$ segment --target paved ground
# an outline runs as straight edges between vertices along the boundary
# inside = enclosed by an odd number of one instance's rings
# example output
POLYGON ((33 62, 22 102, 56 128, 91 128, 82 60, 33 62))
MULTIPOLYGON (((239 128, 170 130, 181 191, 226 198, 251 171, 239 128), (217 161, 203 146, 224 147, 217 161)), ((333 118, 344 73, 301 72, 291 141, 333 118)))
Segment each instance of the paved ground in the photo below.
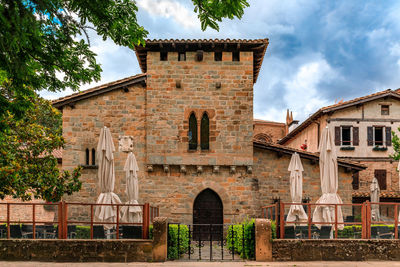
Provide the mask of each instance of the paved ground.
POLYGON ((140 267, 204 267, 202 266, 210 267, 214 266, 221 267, 293 267, 337 267, 341 266, 350 267, 373 267, 400 266, 400 262, 368 261, 370 262, 293 262, 275 262, 261 263, 252 261, 242 262, 177 262, 169 261, 171 262, 159 263, 54 263, 32 262, 0 262, 0 266, 11 267, 17 266, 26 267, 36 266, 43 267, 48 267, 52 266, 59 267, 68 267, 72 266, 81 267, 106 267, 104 266, 119 267, 133 266, 140 267))

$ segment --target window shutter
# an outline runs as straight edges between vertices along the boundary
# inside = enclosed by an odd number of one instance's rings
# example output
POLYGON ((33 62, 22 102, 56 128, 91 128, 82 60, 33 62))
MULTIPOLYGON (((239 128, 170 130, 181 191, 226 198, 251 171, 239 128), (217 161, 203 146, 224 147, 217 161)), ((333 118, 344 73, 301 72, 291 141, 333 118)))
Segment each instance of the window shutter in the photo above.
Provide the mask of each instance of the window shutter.
POLYGON ((377 178, 379 186, 381 190, 385 190, 387 189, 386 182, 386 170, 375 170, 375 177, 377 178))
POLYGON ((386 135, 386 144, 387 146, 391 146, 392 145, 391 136, 391 127, 385 127, 386 135))
POLYGON ((367 127, 367 145, 369 146, 373 146, 373 127, 367 127))
POLYGON ((353 146, 358 146, 359 144, 359 127, 353 127, 353 146))
POLYGON ((340 132, 341 128, 339 127, 335 127, 335 144, 336 146, 340 146, 341 144, 340 136, 340 132))

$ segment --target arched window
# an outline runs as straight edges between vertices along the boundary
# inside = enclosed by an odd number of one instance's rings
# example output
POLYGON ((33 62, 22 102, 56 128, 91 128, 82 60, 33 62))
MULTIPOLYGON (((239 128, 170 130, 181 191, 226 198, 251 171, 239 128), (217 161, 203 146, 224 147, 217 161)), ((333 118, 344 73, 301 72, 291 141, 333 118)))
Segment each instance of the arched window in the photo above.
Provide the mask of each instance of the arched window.
POLYGON ((95 165, 95 156, 96 158, 95 154, 95 150, 93 147, 92 152, 92 165, 95 165))
POLYGON ((90 163, 89 158, 89 150, 88 147, 85 151, 85 161, 86 165, 89 165, 89 161, 90 163))
POLYGON ((204 113, 201 120, 201 149, 204 150, 208 150, 209 148, 209 119, 207 113, 204 113))
POLYGON ((188 136, 189 146, 189 150, 196 150, 197 148, 197 120, 194 113, 192 113, 189 118, 189 129, 188 136))

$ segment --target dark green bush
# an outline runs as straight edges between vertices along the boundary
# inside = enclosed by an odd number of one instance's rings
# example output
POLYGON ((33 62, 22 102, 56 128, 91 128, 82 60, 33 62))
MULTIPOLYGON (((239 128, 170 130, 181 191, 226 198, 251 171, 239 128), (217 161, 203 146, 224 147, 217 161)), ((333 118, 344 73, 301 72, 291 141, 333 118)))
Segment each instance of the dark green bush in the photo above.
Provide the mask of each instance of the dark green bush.
POLYGON ((188 250, 188 242, 189 236, 188 238, 189 230, 187 225, 185 225, 169 224, 168 235, 168 259, 172 260, 174 259, 178 259, 180 255, 186 253, 188 250), (179 251, 178 248, 178 226, 179 228, 179 251))
POLYGON ((255 219, 246 220, 240 224, 234 225, 229 226, 227 236, 227 246, 230 251, 233 247, 236 253, 240 254, 240 257, 244 259, 253 259, 255 256, 255 229, 254 231, 255 223, 255 219), (231 236, 233 232, 233 237, 231 236), (244 249, 242 248, 244 244, 244 249))
POLYGON ((76 228, 76 234, 75 238, 78 239, 90 239, 90 226, 85 226, 77 225, 76 228))

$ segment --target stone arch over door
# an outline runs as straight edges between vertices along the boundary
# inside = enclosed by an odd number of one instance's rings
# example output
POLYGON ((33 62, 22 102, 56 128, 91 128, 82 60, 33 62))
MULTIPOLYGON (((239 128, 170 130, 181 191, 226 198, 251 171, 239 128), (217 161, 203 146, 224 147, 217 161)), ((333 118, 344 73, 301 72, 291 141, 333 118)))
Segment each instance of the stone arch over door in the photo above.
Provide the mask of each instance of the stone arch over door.
POLYGON ((208 188, 212 190, 217 193, 221 200, 223 205, 224 213, 225 215, 226 213, 230 214, 234 211, 232 211, 232 206, 230 198, 227 193, 225 189, 218 183, 217 183, 213 181, 204 181, 204 182, 197 184, 196 185, 193 189, 189 191, 189 198, 192 199, 190 210, 193 210, 194 202, 199 193, 208 188))

